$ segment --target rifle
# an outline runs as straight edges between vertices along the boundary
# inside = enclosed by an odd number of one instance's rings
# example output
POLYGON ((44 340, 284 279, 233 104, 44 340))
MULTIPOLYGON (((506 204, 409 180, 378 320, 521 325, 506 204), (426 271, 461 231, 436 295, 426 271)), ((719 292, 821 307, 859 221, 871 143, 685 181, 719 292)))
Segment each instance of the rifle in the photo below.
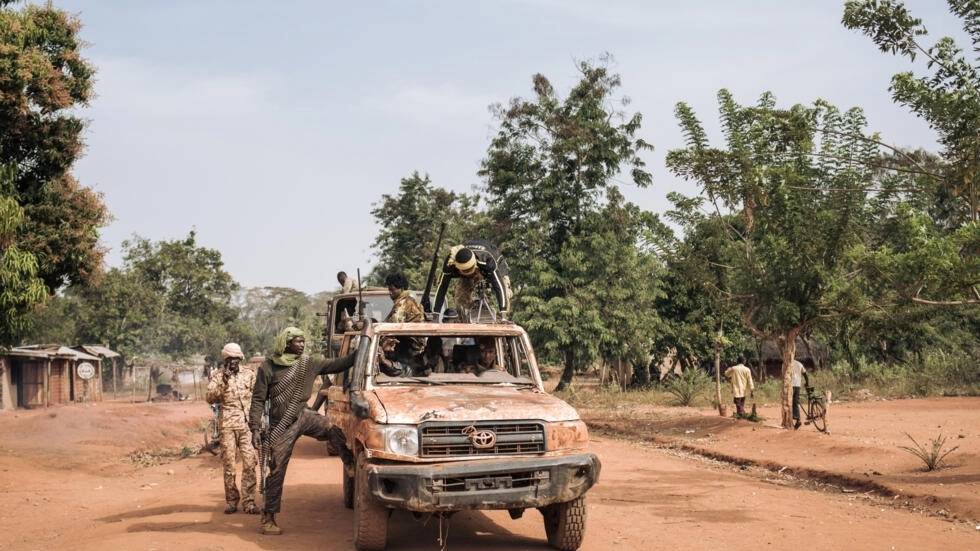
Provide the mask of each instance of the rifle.
POLYGON ((270 430, 270 400, 265 400, 264 413, 260 426, 261 450, 260 448, 261 462, 260 494, 265 495, 267 478, 271 469, 271 453, 270 430))
POLYGON ((432 307, 430 297, 431 290, 433 285, 439 257, 439 251, 446 226, 444 221, 441 225, 436 244, 434 249, 426 284, 421 301, 421 305, 425 314, 432 314, 432 307))
POLYGON ((365 305, 363 299, 362 287, 364 287, 360 284, 361 280, 362 282, 359 268, 357 268, 358 286, 358 318, 363 324, 365 315, 365 305))

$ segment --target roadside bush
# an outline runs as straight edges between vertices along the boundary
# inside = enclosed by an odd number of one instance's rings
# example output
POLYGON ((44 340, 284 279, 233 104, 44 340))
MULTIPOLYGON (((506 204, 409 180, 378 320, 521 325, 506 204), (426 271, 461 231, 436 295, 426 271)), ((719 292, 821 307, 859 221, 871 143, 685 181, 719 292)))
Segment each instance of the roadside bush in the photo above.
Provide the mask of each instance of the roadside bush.
POLYGON ((707 389, 711 383, 709 377, 702 371, 698 369, 688 369, 679 376, 672 379, 667 386, 667 390, 675 399, 676 405, 683 406, 693 406, 697 400, 707 389))
POLYGON ((873 395, 885 397, 907 397, 980 395, 980 370, 976 359, 965 353, 949 353, 939 350, 933 350, 922 354, 921 359, 911 355, 904 363, 890 364, 869 361, 864 358, 857 358, 857 365, 853 367, 844 362, 837 362, 828 370, 821 370, 810 374, 811 382, 820 390, 829 389, 837 396, 846 396, 866 387, 873 395))
POLYGON ((923 462, 925 471, 933 471, 941 468, 946 457, 958 449, 957 445, 949 449, 944 449, 947 439, 941 433, 936 437, 928 441, 928 446, 918 443, 909 433, 904 433, 912 442, 914 446, 899 446, 899 448, 913 455, 918 458, 923 462))

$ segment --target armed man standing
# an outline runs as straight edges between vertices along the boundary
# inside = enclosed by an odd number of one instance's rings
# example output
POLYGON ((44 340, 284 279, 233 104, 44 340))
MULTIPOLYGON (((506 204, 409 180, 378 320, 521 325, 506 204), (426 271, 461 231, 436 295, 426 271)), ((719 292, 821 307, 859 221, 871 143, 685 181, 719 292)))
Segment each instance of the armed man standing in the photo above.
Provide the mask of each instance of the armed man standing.
POLYGON ((452 247, 444 262, 433 311, 441 312, 452 279, 458 280, 454 294, 456 308, 464 321, 470 321, 470 312, 473 306, 473 292, 481 281, 487 281, 496 299, 499 312, 504 313, 509 312, 509 302, 512 297, 508 267, 499 250, 486 239, 466 240, 463 244, 452 247))
POLYGON ((224 476, 226 507, 224 513, 229 514, 236 512, 240 498, 243 512, 256 515, 259 511, 255 503, 257 457, 250 438, 248 418, 252 397, 252 392, 256 374, 254 370, 240 367, 245 357, 237 343, 227 343, 221 352, 223 363, 221 368, 212 372, 208 385, 206 399, 209 404, 220 404, 220 445, 224 476), (237 453, 241 455, 242 460, 241 495, 236 486, 235 462, 237 453))
POLYGON ((320 355, 313 357, 305 354, 305 333, 298 328, 288 327, 277 336, 273 355, 265 360, 258 369, 251 401, 249 424, 254 445, 262 450, 264 462, 267 456, 270 464, 268 476, 263 482, 265 500, 263 511, 261 532, 270 536, 283 533, 276 523, 275 516, 280 510, 283 487, 286 471, 295 442, 302 434, 321 440, 328 439, 329 424, 327 418, 309 409, 306 404, 312 393, 316 377, 345 371, 353 366, 355 353, 332 361, 320 355), (262 416, 264 410, 268 411, 269 421, 267 433, 263 435, 262 416))

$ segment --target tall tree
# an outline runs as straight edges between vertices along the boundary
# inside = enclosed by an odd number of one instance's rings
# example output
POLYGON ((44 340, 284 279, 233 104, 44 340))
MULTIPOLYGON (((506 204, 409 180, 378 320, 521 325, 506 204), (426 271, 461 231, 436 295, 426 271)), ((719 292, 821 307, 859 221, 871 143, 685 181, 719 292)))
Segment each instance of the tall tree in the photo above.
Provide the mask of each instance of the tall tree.
POLYGON ((424 286, 440 226, 445 221, 447 227, 443 243, 444 254, 448 246, 469 238, 487 237, 488 231, 484 213, 479 210, 479 198, 475 195, 453 192, 434 185, 427 174, 422 176, 417 171, 401 180, 397 194, 384 194, 379 202, 374 205, 371 212, 379 229, 373 245, 379 260, 370 277, 371 282, 379 285, 387 274, 397 271, 404 273, 411 285, 420 288, 424 286))
POLYGON ((98 229, 107 222, 108 216, 100 195, 79 184, 68 172, 82 150, 83 119, 78 116, 77 109, 86 105, 92 96, 94 68, 81 56, 82 43, 77 35, 82 24, 77 18, 48 4, 44 6, 27 5, 18 11, 10 7, 13 2, 6 0, 0 2, 0 129, 0 163, 15 167, 12 182, 2 193, 16 200, 25 214, 16 235, 20 249, 35 254, 38 264, 38 274, 51 292, 67 284, 88 283, 100 272, 104 252, 98 243, 98 229))
MULTIPOLYGON (((913 16, 902 2, 893 0, 852 0, 845 4, 843 22, 846 27, 862 31, 884 52, 905 56, 911 61, 923 56, 932 75, 919 77, 910 71, 894 75, 890 89, 895 101, 906 106, 935 130, 943 147, 941 160, 892 148, 891 158, 905 174, 902 182, 927 196, 934 183, 946 195, 957 199, 968 207, 968 219, 952 227, 937 222, 928 210, 910 200, 898 208, 889 222, 902 234, 913 237, 907 248, 883 247, 868 258, 869 276, 894 282, 893 291, 899 298, 930 306, 980 305, 980 143, 980 69, 950 37, 939 38, 931 47, 923 43, 927 32, 921 20, 913 16)), ((948 0, 949 9, 959 18, 976 54, 980 54, 980 5, 974 0, 948 0)))
POLYGON ((584 248, 588 248, 593 216, 601 209, 604 193, 614 185, 615 178, 625 171, 636 186, 644 187, 652 183, 641 154, 651 148, 638 134, 643 116, 624 112, 629 100, 616 95, 622 80, 610 71, 607 63, 580 62, 577 67, 582 78, 563 98, 543 74, 533 76, 533 99, 513 98, 508 105, 494 108, 500 127, 490 146, 479 173, 485 178, 485 190, 498 240, 510 264, 515 285, 514 312, 539 341, 561 353, 564 369, 559 389, 569 385, 576 370, 595 360, 600 350, 593 346, 601 313, 600 305, 584 292, 583 283, 601 278, 600 274, 583 272, 584 248))
POLYGON ((739 106, 725 89, 719 93, 721 120, 727 148, 711 148, 700 121, 686 104, 679 103, 676 110, 688 147, 668 153, 667 166, 673 173, 698 184, 700 193, 694 200, 675 197, 674 217, 690 229, 715 224, 725 241, 725 252, 720 259, 704 259, 725 268, 722 294, 739 306, 745 325, 757 335, 778 338, 783 358, 782 426, 792 427, 790 365, 795 357, 796 338, 816 323, 854 307, 859 298, 848 293, 849 252, 864 241, 871 167, 878 155, 875 137, 864 134, 865 118, 858 108, 843 113, 821 101, 810 107, 798 105, 789 110, 778 110, 771 94, 764 94, 755 106, 739 106))

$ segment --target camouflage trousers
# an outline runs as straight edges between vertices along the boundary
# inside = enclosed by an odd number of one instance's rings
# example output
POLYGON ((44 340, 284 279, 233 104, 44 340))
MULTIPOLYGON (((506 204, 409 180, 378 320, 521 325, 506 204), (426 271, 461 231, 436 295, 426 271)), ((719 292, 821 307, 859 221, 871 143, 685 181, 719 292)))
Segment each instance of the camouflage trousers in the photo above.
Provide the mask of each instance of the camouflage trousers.
POLYGON ((271 468, 266 480, 264 511, 268 513, 279 513, 281 506, 281 500, 286 471, 295 443, 301 435, 309 436, 321 440, 327 440, 330 426, 327 417, 316 413, 306 407, 303 407, 296 422, 292 424, 280 440, 273 445, 271 451, 271 468))
POLYGON ((221 429, 220 434, 220 443, 226 503, 237 506, 240 498, 243 509, 255 503, 257 454, 252 445, 250 432, 246 429, 221 429), (240 453, 242 461, 241 495, 236 486, 236 457, 240 453))

